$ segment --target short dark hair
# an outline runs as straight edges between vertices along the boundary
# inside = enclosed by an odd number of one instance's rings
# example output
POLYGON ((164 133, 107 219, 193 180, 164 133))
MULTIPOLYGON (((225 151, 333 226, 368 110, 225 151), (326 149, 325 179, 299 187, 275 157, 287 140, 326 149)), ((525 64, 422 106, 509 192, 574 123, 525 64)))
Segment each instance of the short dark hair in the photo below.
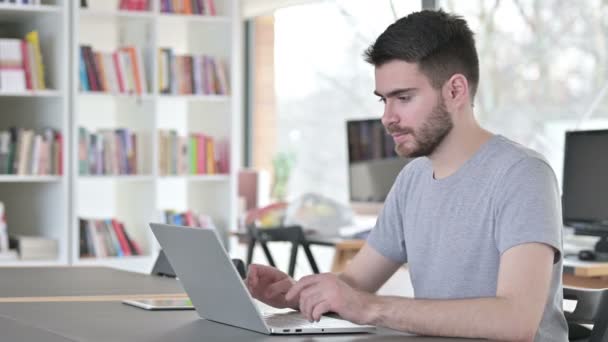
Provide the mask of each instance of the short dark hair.
POLYGON ((404 17, 391 24, 364 53, 365 60, 377 67, 394 60, 400 60, 410 63, 417 63, 422 73, 429 78, 432 86, 438 89, 452 76, 457 73, 463 74, 469 83, 470 93, 473 100, 479 81, 479 62, 475 44, 474 35, 463 18, 457 15, 447 13, 442 10, 423 10, 404 17))

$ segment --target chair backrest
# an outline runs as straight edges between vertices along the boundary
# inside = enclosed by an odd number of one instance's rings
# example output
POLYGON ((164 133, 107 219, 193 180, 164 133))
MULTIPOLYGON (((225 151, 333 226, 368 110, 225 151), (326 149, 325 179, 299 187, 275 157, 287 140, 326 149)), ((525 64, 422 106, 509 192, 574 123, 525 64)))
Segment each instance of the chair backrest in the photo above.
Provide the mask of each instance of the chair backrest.
POLYGON ((600 342, 608 340, 608 289, 591 289, 564 287, 564 299, 569 300, 576 300, 577 302, 575 310, 571 312, 565 312, 566 320, 568 321, 570 329, 569 337, 571 341, 575 341, 600 342), (587 329, 581 325, 586 324, 593 325, 593 329, 587 329))

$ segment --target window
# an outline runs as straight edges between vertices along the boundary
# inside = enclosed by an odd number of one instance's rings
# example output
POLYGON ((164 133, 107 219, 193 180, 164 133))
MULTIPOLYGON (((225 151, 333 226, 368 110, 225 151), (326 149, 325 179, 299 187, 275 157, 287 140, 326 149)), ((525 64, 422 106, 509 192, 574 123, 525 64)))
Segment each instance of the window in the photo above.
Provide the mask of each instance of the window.
POLYGON ((469 1, 441 0, 438 4, 446 11, 463 15, 476 35, 477 48, 480 60, 480 84, 474 112, 483 126, 540 152, 547 157, 561 182, 565 130, 597 128, 608 128, 606 113, 608 98, 604 95, 607 89, 608 47, 608 23, 605 19, 608 12, 608 4, 600 1, 573 2, 556 0, 538 1, 523 0, 469 1))
POLYGON ((363 60, 363 51, 397 18, 421 9, 420 1, 404 1, 352 0, 334 0, 285 8, 275 12, 275 78, 277 109, 277 152, 288 153, 296 158, 288 186, 288 199, 309 192, 319 193, 343 203, 348 203, 348 186, 346 124, 347 119, 366 118, 380 118, 384 107, 373 94, 374 86, 373 67, 363 60))

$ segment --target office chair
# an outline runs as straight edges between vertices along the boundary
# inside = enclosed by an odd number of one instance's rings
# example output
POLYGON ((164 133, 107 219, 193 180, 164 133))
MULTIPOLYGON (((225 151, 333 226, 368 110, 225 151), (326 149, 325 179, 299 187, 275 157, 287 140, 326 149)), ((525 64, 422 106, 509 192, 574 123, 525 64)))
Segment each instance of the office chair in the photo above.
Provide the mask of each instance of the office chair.
POLYGON ((608 289, 589 289, 564 287, 564 299, 577 301, 576 309, 572 312, 565 312, 566 319, 569 327, 569 340, 573 342, 599 342, 608 341, 608 289), (592 329, 587 328, 582 324, 593 325, 592 329))
POLYGON ((291 242, 292 245, 288 273, 290 277, 294 276, 298 250, 301 245, 305 253, 312 270, 315 274, 319 274, 319 270, 302 227, 297 225, 289 226, 284 226, 281 221, 277 227, 260 228, 256 225, 256 221, 272 210, 284 210, 288 204, 283 202, 274 204, 266 207, 253 210, 249 212, 245 220, 248 241, 247 260, 246 259, 247 266, 251 264, 256 243, 260 244, 268 262, 271 266, 276 267, 274 259, 267 244, 268 242, 275 241, 291 242))

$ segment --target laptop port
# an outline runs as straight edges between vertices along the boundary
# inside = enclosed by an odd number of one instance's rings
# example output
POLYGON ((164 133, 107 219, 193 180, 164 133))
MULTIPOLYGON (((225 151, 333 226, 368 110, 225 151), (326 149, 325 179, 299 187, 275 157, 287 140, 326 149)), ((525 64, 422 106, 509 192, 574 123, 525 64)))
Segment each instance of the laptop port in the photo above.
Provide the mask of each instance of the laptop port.
POLYGON ((295 332, 302 332, 302 329, 295 329, 295 332))
POLYGON ((288 332, 291 330, 289 329, 283 329, 283 332, 288 332))

